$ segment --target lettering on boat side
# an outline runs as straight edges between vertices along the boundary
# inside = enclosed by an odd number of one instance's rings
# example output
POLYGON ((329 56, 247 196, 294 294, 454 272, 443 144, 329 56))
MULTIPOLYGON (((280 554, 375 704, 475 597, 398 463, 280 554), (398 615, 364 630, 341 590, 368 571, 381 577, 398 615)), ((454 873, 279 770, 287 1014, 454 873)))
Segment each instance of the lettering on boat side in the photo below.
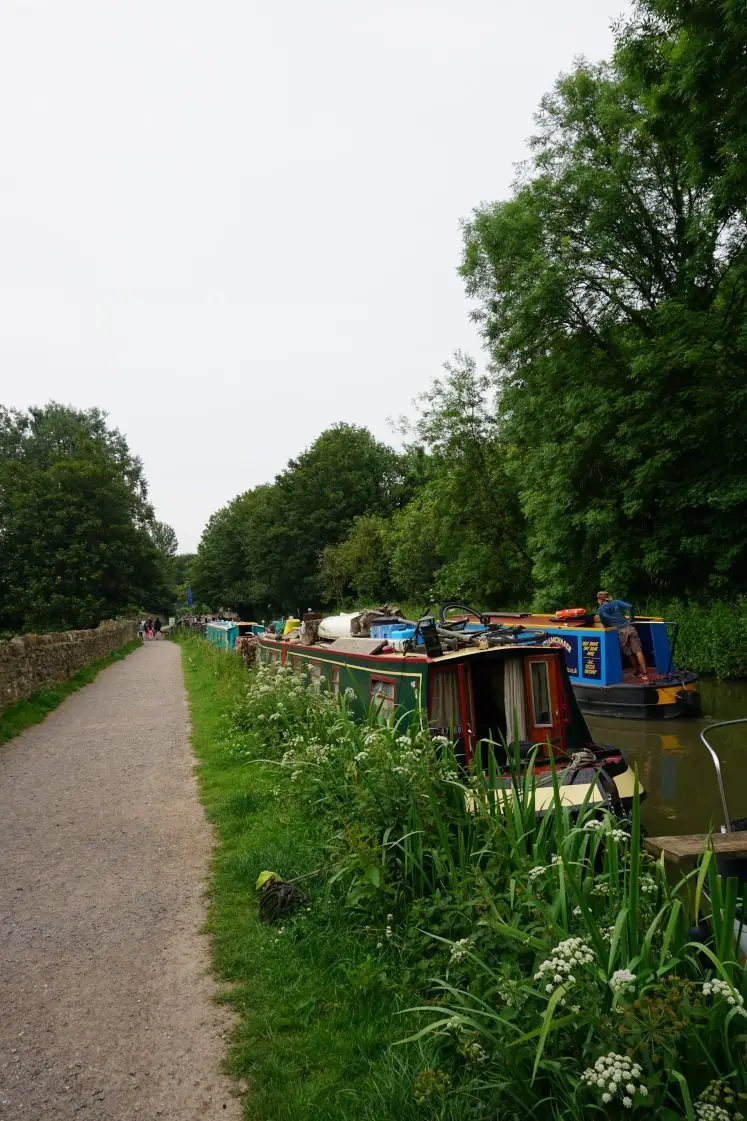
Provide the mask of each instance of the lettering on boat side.
POLYGON ((579 655, 578 636, 573 635, 569 636, 562 636, 552 635, 543 641, 543 645, 548 646, 559 647, 564 650, 566 668, 570 676, 575 677, 579 676, 579 655))
POLYGON ((583 662, 583 676, 587 678, 601 678, 601 644, 600 639, 596 638, 582 638, 583 662))

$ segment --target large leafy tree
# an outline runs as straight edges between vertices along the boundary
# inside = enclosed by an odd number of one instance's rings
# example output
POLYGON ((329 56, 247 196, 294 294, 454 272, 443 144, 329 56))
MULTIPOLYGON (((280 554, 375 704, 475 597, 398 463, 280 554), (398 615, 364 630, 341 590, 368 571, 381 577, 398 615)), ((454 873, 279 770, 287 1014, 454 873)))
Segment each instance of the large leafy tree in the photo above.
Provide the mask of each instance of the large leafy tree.
POLYGON ((320 602, 319 568, 324 550, 341 542, 357 519, 365 515, 388 515, 399 499, 403 487, 401 460, 391 449, 380 443, 365 429, 350 425, 337 425, 323 432, 305 452, 290 462, 273 483, 244 493, 212 517, 202 537, 193 570, 196 595, 213 606, 230 605, 246 613, 263 615, 276 610, 300 610, 320 602))
POLYGON ((493 360, 498 387, 501 436, 521 494, 540 601, 549 606, 586 598, 600 580, 635 595, 717 593, 746 586, 747 508, 746 339, 743 213, 726 215, 710 180, 696 170, 680 135, 681 119, 669 116, 640 78, 623 65, 632 50, 629 40, 615 67, 580 64, 542 102, 532 158, 509 201, 478 209, 466 227, 462 271, 493 360))
POLYGON ((525 528, 515 483, 509 476, 489 379, 478 373, 474 359, 458 353, 453 363, 446 363, 445 372, 419 400, 416 420, 401 425, 410 445, 401 460, 407 483, 401 501, 389 521, 372 515, 357 520, 343 542, 324 551, 323 573, 338 598, 347 595, 370 602, 392 597, 405 599, 413 610, 456 595, 484 605, 505 606, 530 597, 530 561, 525 544, 525 528))
POLYGON ((141 462, 131 454, 123 435, 107 426, 105 414, 96 409, 82 411, 51 403, 24 413, 0 408, 0 628, 7 630, 38 630, 90 626, 135 604, 159 602, 163 592, 163 555, 153 536, 155 525, 141 462))

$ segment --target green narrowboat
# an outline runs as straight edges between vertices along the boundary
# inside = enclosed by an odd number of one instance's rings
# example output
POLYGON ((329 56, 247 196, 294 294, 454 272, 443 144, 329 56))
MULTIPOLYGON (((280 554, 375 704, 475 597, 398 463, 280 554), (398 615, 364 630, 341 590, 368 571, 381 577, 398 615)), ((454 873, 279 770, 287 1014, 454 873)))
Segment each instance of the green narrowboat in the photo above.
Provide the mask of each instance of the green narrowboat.
MULTIPOLYGON (((636 780, 621 750, 594 742, 574 695, 560 649, 510 640, 483 650, 476 646, 434 653, 423 647, 396 649, 384 639, 348 636, 305 644, 296 636, 277 637, 266 633, 257 638, 257 657, 260 662, 281 664, 304 672, 313 688, 328 688, 334 695, 346 691, 356 714, 364 719, 372 708, 381 723, 427 719, 432 732, 453 738, 459 755, 467 765, 476 754, 487 759, 487 743, 517 742, 521 759, 529 756, 535 744, 541 744, 536 762, 538 812, 552 802, 552 762, 557 772, 565 805, 579 807, 586 798, 590 804, 608 804, 622 812, 631 806, 636 780)), ((504 748, 494 748, 508 781, 509 767, 504 748)))

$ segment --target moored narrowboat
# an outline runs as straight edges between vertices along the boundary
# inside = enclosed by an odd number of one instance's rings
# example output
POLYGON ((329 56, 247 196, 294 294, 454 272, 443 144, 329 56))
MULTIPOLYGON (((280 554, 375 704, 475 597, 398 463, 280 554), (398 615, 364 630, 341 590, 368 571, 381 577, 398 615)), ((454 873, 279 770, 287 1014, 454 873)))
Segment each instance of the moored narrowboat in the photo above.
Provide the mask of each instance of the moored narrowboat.
POLYGON ((306 644, 296 636, 259 635, 257 642, 258 661, 282 664, 306 673, 311 686, 338 694, 346 690, 355 714, 364 719, 371 711, 380 722, 396 721, 402 728, 412 721, 426 719, 433 734, 450 737, 465 765, 493 750, 505 776, 510 782, 506 743, 510 743, 521 759, 529 758, 535 745, 540 745, 535 763, 537 811, 545 810, 552 802, 552 768, 557 772, 563 803, 578 808, 586 799, 591 805, 610 804, 619 812, 630 807, 636 781, 621 750, 595 743, 575 698, 560 649, 518 641, 507 632, 497 644, 481 647, 477 641, 447 651, 441 648, 436 627, 418 624, 426 639, 422 646, 410 642, 407 649, 396 649, 387 637, 371 637, 376 627, 366 627, 364 632, 306 644))
POLYGON ((460 604, 451 604, 442 609, 442 624, 462 626, 475 633, 494 625, 516 625, 542 632, 544 645, 557 647, 562 650, 567 670, 581 711, 589 715, 639 719, 669 719, 700 715, 700 696, 695 672, 674 668, 677 625, 656 617, 636 617, 633 624, 638 635, 647 666, 647 680, 643 681, 625 664, 616 629, 602 626, 592 614, 581 611, 561 613, 555 616, 529 613, 490 612, 478 613, 460 604))
POLYGON ((222 620, 208 623, 205 629, 205 638, 213 645, 221 649, 234 650, 237 638, 247 636, 256 635, 264 633, 264 625, 254 622, 222 620))

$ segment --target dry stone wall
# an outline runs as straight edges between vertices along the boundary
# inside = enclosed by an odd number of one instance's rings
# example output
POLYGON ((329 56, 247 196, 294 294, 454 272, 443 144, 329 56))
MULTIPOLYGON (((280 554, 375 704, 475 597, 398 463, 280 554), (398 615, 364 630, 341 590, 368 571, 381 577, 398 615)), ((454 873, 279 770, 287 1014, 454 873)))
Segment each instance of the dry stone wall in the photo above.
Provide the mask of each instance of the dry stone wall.
POLYGON ((130 620, 104 621, 95 629, 40 635, 31 634, 17 637, 6 643, 0 643, 0 712, 17 701, 27 698, 40 688, 57 685, 71 678, 83 667, 110 654, 137 636, 137 622, 130 620))

